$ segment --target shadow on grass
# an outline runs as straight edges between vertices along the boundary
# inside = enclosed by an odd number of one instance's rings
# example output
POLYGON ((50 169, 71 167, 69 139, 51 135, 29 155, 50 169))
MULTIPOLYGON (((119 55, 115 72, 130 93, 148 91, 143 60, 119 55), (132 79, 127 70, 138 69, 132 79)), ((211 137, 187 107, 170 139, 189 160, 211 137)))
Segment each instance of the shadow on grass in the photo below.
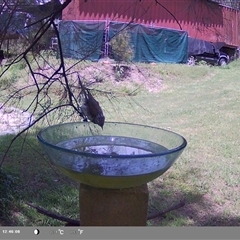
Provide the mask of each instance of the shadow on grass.
MULTIPOLYGON (((25 138, 19 138, 13 145, 4 163, 3 168, 4 172, 13 179, 13 183, 4 185, 5 189, 0 194, 1 202, 5 201, 7 207, 0 218, 0 225, 31 226, 63 226, 65 223, 48 217, 39 213, 34 209, 25 204, 28 202, 46 209, 50 211, 73 219, 79 219, 78 192, 78 184, 60 173, 52 166, 48 158, 43 152, 36 138, 36 133, 32 133, 25 138)), ((168 213, 162 218, 158 218, 148 221, 148 225, 159 226, 240 226, 240 218, 232 215, 224 211, 223 207, 214 202, 210 197, 206 191, 201 191, 190 187, 181 189, 177 173, 172 173, 166 177, 171 179, 165 182, 157 179, 149 184, 149 190, 150 194, 149 203, 149 213, 162 211, 172 205, 184 200, 186 206, 168 213)), ((0 136, 0 157, 2 157, 10 141, 12 136, 0 136)), ((185 179, 190 174, 200 174, 194 168, 184 171, 185 179)))
MULTIPOLYGON (((157 179, 152 182, 149 185, 150 198, 149 203, 149 209, 150 213, 156 212, 160 212, 182 201, 186 202, 184 206, 168 213, 162 217, 157 218, 148 221, 148 225, 153 226, 240 226, 240 216, 235 215, 230 212, 225 211, 225 208, 213 200, 208 192, 189 188, 189 189, 182 190, 178 189, 178 184, 160 183, 157 179)), ((190 175, 193 170, 189 170, 190 175)), ((188 171, 186 170, 185 174, 187 175, 188 171)))
MULTIPOLYGON (((37 206, 40 206, 50 211, 73 218, 78 218, 79 213, 78 204, 78 184, 70 179, 64 176, 52 166, 48 158, 44 153, 36 138, 36 133, 28 134, 27 138, 22 137, 16 140, 12 146, 5 160, 2 168, 3 172, 12 177, 14 181, 11 185, 7 184, 5 187, 5 192, 7 191, 8 200, 6 194, 0 193, 0 200, 4 199, 4 203, 7 203, 8 208, 5 208, 4 214, 1 215, 0 220, 0 225, 37 226, 62 226, 64 223, 45 216, 39 213, 34 209, 28 206, 26 203, 31 203, 37 206)), ((9 135, 0 137, 0 158, 1 160, 13 136, 9 135)))

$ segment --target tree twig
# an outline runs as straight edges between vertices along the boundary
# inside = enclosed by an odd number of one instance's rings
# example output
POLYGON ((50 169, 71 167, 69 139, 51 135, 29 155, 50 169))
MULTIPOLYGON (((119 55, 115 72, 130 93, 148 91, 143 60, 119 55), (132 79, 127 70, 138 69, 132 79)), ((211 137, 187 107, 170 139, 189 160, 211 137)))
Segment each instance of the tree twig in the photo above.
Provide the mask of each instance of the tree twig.
MULTIPOLYGON (((79 220, 75 220, 58 214, 56 214, 45 209, 41 207, 37 206, 34 205, 30 203, 25 203, 29 206, 36 209, 38 212, 42 214, 52 218, 55 219, 62 221, 67 223, 66 226, 80 226, 80 222, 79 220)), ((165 214, 169 212, 177 209, 184 206, 186 202, 182 201, 181 202, 170 207, 163 211, 156 213, 148 215, 147 220, 150 220, 155 218, 164 216, 165 214)))
POLYGON ((75 220, 58 214, 51 212, 41 207, 37 206, 34 205, 30 203, 25 203, 29 206, 36 209, 38 212, 42 214, 52 218, 55 219, 65 222, 69 223, 67 224, 73 226, 78 226, 80 225, 80 221, 79 220, 75 220))
POLYGON ((165 214, 169 212, 177 209, 184 206, 185 204, 184 200, 183 202, 182 200, 181 202, 170 207, 163 211, 156 213, 150 214, 147 218, 147 220, 150 220, 155 218, 164 216, 165 214))

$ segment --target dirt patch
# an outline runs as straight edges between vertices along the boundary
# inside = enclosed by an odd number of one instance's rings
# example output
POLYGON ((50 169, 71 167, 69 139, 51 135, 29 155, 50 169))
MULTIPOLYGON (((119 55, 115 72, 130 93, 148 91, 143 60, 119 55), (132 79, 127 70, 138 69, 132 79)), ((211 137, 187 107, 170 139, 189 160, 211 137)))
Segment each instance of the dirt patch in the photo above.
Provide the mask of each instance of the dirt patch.
POLYGON ((2 135, 11 134, 15 134, 17 133, 23 129, 29 126, 34 120, 33 116, 29 113, 13 107, 5 107, 0 104, 0 120, 1 118, 0 125, 0 136, 2 135))
POLYGON ((163 81, 161 77, 152 70, 152 66, 150 65, 146 67, 139 67, 138 65, 130 64, 131 65, 123 64, 117 64, 110 60, 104 60, 106 61, 101 61, 97 63, 93 63, 89 64, 81 69, 79 73, 83 80, 90 82, 100 82, 109 81, 119 86, 127 86, 129 85, 137 87, 141 87, 145 89, 150 92, 159 92, 163 87, 163 81))

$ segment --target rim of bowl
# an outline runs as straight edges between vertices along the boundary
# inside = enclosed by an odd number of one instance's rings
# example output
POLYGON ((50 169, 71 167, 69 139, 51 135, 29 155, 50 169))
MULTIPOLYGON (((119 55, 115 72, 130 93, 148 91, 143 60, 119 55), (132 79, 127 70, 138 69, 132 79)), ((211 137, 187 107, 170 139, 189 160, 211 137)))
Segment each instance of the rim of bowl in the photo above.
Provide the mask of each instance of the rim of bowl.
MULTIPOLYGON (((182 140, 182 144, 175 148, 157 153, 144 154, 132 155, 120 155, 114 156, 110 154, 102 154, 90 153, 82 151, 77 151, 60 147, 50 143, 47 141, 42 137, 42 133, 50 128, 59 126, 63 125, 78 124, 86 124, 86 122, 66 122, 68 123, 63 123, 52 125, 41 130, 39 132, 37 135, 38 140, 43 144, 55 149, 77 155, 82 155, 86 157, 98 158, 102 157, 107 158, 138 158, 162 156, 174 153, 182 150, 187 146, 187 142, 185 138, 181 135, 172 131, 162 128, 147 125, 131 123, 117 122, 105 122, 105 124, 113 124, 126 125, 130 125, 140 127, 145 127, 163 131, 168 132, 181 138, 182 140)), ((92 124, 94 123, 89 123, 92 124)))

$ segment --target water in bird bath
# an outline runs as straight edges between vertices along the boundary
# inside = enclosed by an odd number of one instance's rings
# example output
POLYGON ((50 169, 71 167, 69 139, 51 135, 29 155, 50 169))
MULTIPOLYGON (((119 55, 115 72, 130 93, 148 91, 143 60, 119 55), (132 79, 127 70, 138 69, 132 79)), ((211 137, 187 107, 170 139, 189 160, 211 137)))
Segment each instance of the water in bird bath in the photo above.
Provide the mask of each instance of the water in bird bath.
MULTIPOLYGON (((163 152, 167 150, 166 148, 158 144, 145 140, 134 138, 111 136, 94 136, 92 137, 81 137, 68 140, 57 144, 59 147, 73 151, 77 153, 81 153, 86 156, 82 158, 77 154, 69 159, 71 167, 69 168, 73 171, 81 173, 95 174, 103 176, 128 176, 148 174, 167 167, 168 162, 165 156, 154 156, 150 159, 145 157, 156 153, 163 152)), ((69 161, 66 158, 65 161, 69 161)))

